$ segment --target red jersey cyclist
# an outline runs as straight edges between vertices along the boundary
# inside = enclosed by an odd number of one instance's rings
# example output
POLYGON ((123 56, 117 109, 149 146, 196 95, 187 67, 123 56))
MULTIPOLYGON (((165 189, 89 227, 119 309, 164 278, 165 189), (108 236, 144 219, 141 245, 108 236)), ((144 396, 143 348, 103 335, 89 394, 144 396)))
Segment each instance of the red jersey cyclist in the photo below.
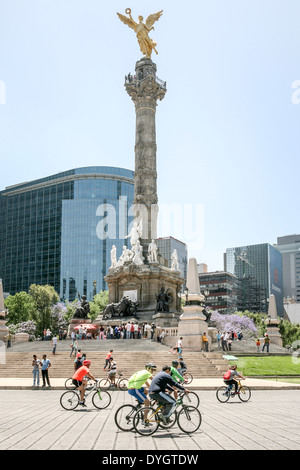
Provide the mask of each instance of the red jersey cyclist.
POLYGON ((84 402, 84 398, 85 390, 87 383, 86 377, 88 377, 97 382, 97 380, 89 370, 91 364, 91 360, 85 360, 82 366, 78 369, 77 369, 72 378, 72 383, 77 387, 80 392, 80 405, 85 406, 84 402))

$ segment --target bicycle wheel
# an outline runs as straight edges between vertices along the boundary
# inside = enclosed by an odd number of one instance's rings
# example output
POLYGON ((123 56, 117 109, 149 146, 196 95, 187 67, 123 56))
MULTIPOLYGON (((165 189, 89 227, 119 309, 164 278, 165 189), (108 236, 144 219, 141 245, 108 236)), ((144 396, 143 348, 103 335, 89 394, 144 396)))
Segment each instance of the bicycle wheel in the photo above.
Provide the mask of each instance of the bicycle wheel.
POLYGON ((70 391, 72 390, 65 392, 61 395, 60 399, 60 403, 62 407, 66 410, 74 410, 79 404, 80 399, 78 393, 75 391, 70 391))
POLYGON ((198 407, 200 403, 200 399, 198 395, 194 392, 191 392, 182 396, 183 405, 196 407, 196 408, 198 407))
POLYGON ((228 401, 230 397, 230 392, 226 386, 222 386, 217 389, 216 394, 217 399, 222 403, 224 403, 228 401))
POLYGON ((136 412, 134 416, 133 421, 134 428, 136 432, 143 436, 148 436, 154 434, 157 429, 159 425, 159 420, 154 408, 148 407, 144 407, 136 412), (143 418, 146 416, 146 419, 143 418))
POLYGON ((184 383, 186 384, 190 384, 192 382, 193 378, 192 374, 185 372, 184 374, 183 372, 184 383))
POLYGON ((108 407, 110 405, 111 401, 111 395, 106 391, 101 390, 97 390, 92 396, 92 402, 94 406, 98 409, 104 409, 108 407))
MULTIPOLYGON (((176 424, 177 420, 177 413, 176 409, 168 419, 167 417, 167 422, 165 422, 161 419, 159 422, 159 426, 164 429, 169 429, 173 427, 176 424)), ((161 415, 161 413, 159 413, 159 418, 161 415)))
POLYGON ((250 388, 246 386, 241 386, 238 391, 238 395, 239 399, 243 402, 247 402, 250 398, 251 396, 251 392, 250 388))
POLYGON ((99 381, 97 385, 100 390, 104 390, 104 391, 109 389, 111 386, 111 382, 108 378, 104 378, 99 381))
POLYGON ((114 417, 115 423, 120 430, 125 431, 131 431, 134 429, 133 420, 135 414, 137 410, 135 406, 129 404, 125 404, 120 407, 116 412, 114 417))
POLYGON ((75 390, 76 388, 77 387, 73 384, 72 379, 73 378, 68 378, 65 382, 65 388, 68 390, 75 390))
POLYGON ((201 414, 197 407, 190 406, 183 406, 183 407, 179 412, 177 415, 177 422, 180 429, 185 433, 189 434, 193 433, 197 431, 201 424, 202 420, 201 414))
POLYGON ((128 379, 124 378, 123 378, 119 381, 118 385, 121 391, 122 390, 124 391, 127 390, 128 386, 128 379))

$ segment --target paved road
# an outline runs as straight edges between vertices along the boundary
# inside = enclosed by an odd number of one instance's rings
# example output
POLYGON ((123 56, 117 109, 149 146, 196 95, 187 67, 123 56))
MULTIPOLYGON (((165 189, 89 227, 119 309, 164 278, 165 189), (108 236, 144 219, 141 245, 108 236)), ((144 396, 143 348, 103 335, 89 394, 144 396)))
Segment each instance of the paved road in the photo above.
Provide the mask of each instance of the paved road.
POLYGON ((218 403, 214 391, 198 391, 201 401, 200 405, 203 421, 199 430, 193 435, 185 435, 176 427, 169 431, 160 430, 151 437, 143 437, 130 432, 126 433, 117 430, 114 421, 114 413, 120 405, 129 401, 128 392, 113 392, 111 405, 107 410, 97 411, 89 401, 90 407, 73 411, 65 411, 60 407, 59 399, 62 392, 58 390, 35 391, 31 390, 0 390, 0 450, 77 450, 81 449, 110 450, 129 450, 166 451, 172 452, 188 450, 196 452, 202 450, 276 450, 300 450, 300 423, 299 390, 259 390, 253 391, 250 403, 241 403, 237 397, 225 404, 218 403))

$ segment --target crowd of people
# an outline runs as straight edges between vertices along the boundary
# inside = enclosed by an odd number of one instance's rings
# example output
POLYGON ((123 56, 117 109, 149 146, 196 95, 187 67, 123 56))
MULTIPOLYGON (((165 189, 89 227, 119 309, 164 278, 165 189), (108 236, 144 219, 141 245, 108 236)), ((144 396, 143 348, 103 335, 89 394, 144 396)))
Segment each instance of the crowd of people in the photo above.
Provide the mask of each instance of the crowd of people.
POLYGON ((79 325, 77 330, 71 333, 71 339, 81 340, 90 339, 100 340, 113 339, 144 339, 146 338, 153 339, 154 334, 156 326, 154 323, 150 324, 146 322, 142 324, 135 322, 127 322, 127 323, 111 326, 112 325, 106 326, 100 325, 99 329, 95 332, 88 331, 87 327, 83 325, 79 325))
MULTIPOLYGON (((235 341, 241 341, 243 338, 243 332, 222 332, 218 331, 217 335, 217 339, 218 349, 222 349, 224 351, 232 351, 232 343, 235 341)), ((266 351, 269 354, 270 340, 269 335, 266 332, 262 339, 258 337, 255 340, 257 353, 266 351), (262 349, 260 348, 262 344, 262 349)))
POLYGON ((222 332, 218 331, 217 334, 217 340, 218 348, 223 350, 224 351, 231 351, 232 349, 232 342, 237 340, 240 341, 243 339, 243 334, 241 331, 235 332, 234 331, 228 332, 222 332))

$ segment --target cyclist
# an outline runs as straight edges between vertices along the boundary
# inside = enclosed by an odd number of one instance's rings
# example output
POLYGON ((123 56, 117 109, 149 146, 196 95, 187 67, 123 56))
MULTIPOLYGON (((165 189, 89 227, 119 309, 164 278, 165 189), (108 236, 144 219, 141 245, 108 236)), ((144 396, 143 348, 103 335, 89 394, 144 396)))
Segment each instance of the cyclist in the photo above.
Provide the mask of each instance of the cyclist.
POLYGON ((135 398, 136 398, 139 403, 143 403, 147 406, 149 406, 150 402, 147 396, 151 381, 153 377, 153 373, 156 369, 156 364, 150 363, 145 365, 145 369, 139 371, 134 374, 129 378, 128 387, 128 393, 135 398))
MULTIPOLYGON (((173 379, 177 382, 182 383, 180 382, 184 382, 184 379, 178 369, 179 365, 179 363, 177 360, 173 360, 175 361, 172 361, 171 372, 170 374, 173 379)), ((174 398, 177 399, 177 390, 174 390, 174 398)))
POLYGON ((187 366, 185 362, 184 361, 182 356, 179 356, 178 361, 179 359, 179 363, 178 372, 182 375, 185 371, 186 373, 187 367, 187 366))
POLYGON ((153 379, 150 386, 149 391, 150 398, 155 400, 161 404, 165 405, 162 410, 162 418, 166 423, 172 411, 173 406, 177 401, 167 393, 166 394, 166 390, 173 391, 175 389, 179 389, 189 393, 183 386, 174 380, 171 376, 171 367, 167 365, 163 367, 162 371, 157 374, 153 379))
POLYGON ((85 390, 87 383, 86 376, 97 382, 97 380, 89 370, 91 364, 91 360, 85 360, 82 366, 78 369, 77 369, 72 378, 72 383, 77 387, 80 392, 80 405, 85 406, 84 402, 84 398, 85 390))
POLYGON ((172 360, 171 373, 171 377, 178 382, 183 382, 184 380, 183 376, 182 375, 179 371, 178 369, 179 367, 179 361, 175 360, 173 362, 172 360))
POLYGON ((224 383, 228 386, 230 386, 231 385, 235 387, 235 392, 233 392, 233 394, 237 394, 238 386, 238 382, 233 378, 236 377, 237 377, 243 380, 246 379, 238 373, 236 369, 237 369, 237 365, 232 365, 223 376, 224 383))

